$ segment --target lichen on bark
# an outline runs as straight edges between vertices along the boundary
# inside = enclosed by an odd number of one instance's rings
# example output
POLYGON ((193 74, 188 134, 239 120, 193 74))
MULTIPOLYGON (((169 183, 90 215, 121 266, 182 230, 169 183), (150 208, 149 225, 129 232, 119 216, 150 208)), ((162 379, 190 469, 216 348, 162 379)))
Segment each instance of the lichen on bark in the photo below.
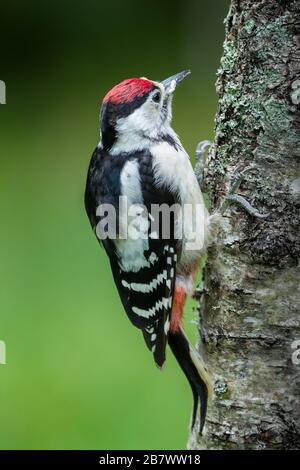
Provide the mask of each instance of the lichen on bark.
POLYGON ((217 82, 219 102, 216 118, 215 141, 209 155, 204 177, 205 189, 210 195, 210 212, 217 211, 236 173, 247 167, 253 167, 244 176, 239 192, 262 212, 271 212, 267 220, 254 219, 238 208, 231 206, 222 219, 215 241, 209 249, 205 271, 205 293, 201 313, 201 335, 206 351, 207 361, 215 382, 215 395, 209 408, 205 435, 201 438, 192 432, 189 442, 189 448, 244 449, 300 448, 300 365, 293 364, 291 345, 295 339, 300 339, 299 298, 299 269, 298 264, 300 248, 299 231, 300 181, 299 168, 300 146, 299 132, 300 57, 300 0, 232 0, 226 23, 226 37, 217 82))

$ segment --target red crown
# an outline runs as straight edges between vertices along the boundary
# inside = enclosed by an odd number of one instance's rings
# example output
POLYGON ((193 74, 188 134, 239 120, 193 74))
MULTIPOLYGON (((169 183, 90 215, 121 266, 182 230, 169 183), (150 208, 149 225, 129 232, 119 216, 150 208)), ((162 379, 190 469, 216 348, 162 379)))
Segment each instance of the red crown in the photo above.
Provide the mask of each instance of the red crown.
POLYGON ((118 104, 131 102, 137 97, 141 97, 150 90, 154 88, 153 82, 147 79, 139 78, 131 78, 123 81, 111 89, 105 96, 102 103, 106 103, 109 101, 114 104, 118 104))

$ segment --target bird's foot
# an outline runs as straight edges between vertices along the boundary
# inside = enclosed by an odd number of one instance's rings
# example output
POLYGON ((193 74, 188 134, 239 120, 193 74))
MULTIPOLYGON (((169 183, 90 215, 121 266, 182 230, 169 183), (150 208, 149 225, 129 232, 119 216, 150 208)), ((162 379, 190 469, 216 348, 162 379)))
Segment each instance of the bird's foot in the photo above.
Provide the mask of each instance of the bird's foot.
POLYGON ((196 162, 194 170, 197 180, 199 184, 200 188, 202 188, 203 182, 203 178, 205 163, 206 163, 207 153, 212 144, 212 142, 208 140, 206 140, 199 142, 196 149, 195 158, 196 162))
POLYGON ((244 178, 245 173, 256 169, 251 166, 248 166, 241 171, 236 173, 236 174, 228 194, 225 197, 218 211, 222 215, 222 217, 230 204, 236 204, 240 206, 250 215, 256 218, 263 219, 269 217, 270 213, 261 213, 254 207, 242 196, 236 193, 240 185, 244 178))

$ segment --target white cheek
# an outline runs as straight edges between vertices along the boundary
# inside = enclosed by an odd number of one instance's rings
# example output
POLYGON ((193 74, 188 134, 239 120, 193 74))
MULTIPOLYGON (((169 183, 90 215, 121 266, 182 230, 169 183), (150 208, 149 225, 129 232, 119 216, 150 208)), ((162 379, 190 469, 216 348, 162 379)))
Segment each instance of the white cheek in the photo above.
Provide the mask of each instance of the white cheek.
POLYGON ((117 121, 116 128, 118 137, 116 142, 111 149, 111 154, 117 154, 120 152, 132 151, 137 150, 142 150, 148 143, 147 138, 156 138, 160 125, 160 105, 149 100, 127 117, 121 118, 117 121))
POLYGON ((158 121, 160 113, 160 109, 152 102, 146 101, 141 107, 136 110, 130 115, 124 119, 120 119, 117 125, 117 131, 122 132, 137 132, 142 131, 147 132, 151 131, 156 128, 158 121))
POLYGON ((172 107, 172 99, 170 96, 167 105, 167 113, 163 112, 163 109, 165 97, 162 92, 162 99, 160 103, 155 103, 150 96, 145 103, 128 116, 118 119, 116 126, 117 139, 110 151, 113 156, 121 152, 128 152, 139 151, 149 147, 149 140, 155 141, 160 134, 174 134, 170 126, 172 115, 171 109, 172 107))
POLYGON ((150 133, 156 130, 159 123, 160 113, 160 107, 156 104, 151 101, 147 101, 140 109, 141 112, 134 116, 135 124, 137 129, 141 129, 145 132, 150 133))

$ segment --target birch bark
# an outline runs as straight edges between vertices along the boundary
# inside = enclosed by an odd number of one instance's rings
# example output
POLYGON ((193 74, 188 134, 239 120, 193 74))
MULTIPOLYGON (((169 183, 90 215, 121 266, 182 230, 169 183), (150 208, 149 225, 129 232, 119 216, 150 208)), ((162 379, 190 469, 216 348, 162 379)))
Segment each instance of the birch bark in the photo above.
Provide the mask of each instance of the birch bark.
POLYGON ((300 180, 299 168, 300 146, 299 132, 300 116, 300 0, 232 0, 226 23, 226 34, 217 83, 219 97, 214 144, 210 152, 204 175, 205 188, 210 198, 210 212, 215 211, 228 191, 236 173, 247 167, 253 168, 245 174, 238 192, 262 212, 271 212, 266 220, 255 219, 236 206, 230 206, 222 220, 215 242, 209 249, 205 273, 205 292, 201 310, 200 329, 208 364, 215 380, 215 393, 208 412, 205 435, 200 439, 195 433, 190 436, 189 449, 300 449, 300 365, 297 360, 300 356, 295 350, 300 339, 299 296, 299 226, 300 180))

